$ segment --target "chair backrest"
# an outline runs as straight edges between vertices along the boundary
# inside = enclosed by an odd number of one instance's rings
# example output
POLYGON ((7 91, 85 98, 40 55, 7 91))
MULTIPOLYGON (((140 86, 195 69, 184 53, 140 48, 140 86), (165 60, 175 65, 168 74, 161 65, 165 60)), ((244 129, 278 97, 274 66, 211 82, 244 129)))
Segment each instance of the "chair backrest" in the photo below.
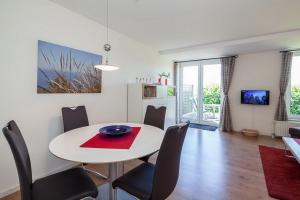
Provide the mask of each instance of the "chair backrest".
POLYGON ((183 124, 172 126, 168 128, 164 137, 157 159, 156 164, 153 182, 153 185, 151 199, 156 200, 163 200, 167 198, 173 191, 177 183, 179 172, 181 152, 183 144, 189 124, 189 122, 183 124))
POLYGON ((146 111, 145 117, 144 120, 144 124, 154 126, 163 130, 164 130, 165 119, 166 111, 166 107, 164 106, 157 108, 151 105, 148 105, 146 111))
POLYGON ((32 175, 32 172, 30 158, 26 144, 24 139, 15 121, 10 121, 7 125, 7 126, 3 128, 3 132, 9 144, 13 154, 15 161, 18 173, 20 185, 21 197, 22 200, 31 200, 32 175))
POLYGON ((64 132, 65 132, 78 128, 86 126, 89 126, 89 123, 87 113, 85 107, 86 106, 80 106, 76 107, 63 107, 62 110, 63 123, 64 127, 64 132))

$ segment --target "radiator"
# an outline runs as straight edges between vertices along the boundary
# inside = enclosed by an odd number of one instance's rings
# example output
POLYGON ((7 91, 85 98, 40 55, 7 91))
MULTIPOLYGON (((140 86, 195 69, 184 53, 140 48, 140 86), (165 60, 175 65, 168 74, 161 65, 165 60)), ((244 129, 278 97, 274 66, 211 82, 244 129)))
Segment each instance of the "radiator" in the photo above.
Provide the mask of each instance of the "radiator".
POLYGON ((300 122, 298 121, 275 121, 275 136, 285 137, 286 136, 290 136, 288 132, 290 131, 288 131, 290 127, 300 127, 300 122))

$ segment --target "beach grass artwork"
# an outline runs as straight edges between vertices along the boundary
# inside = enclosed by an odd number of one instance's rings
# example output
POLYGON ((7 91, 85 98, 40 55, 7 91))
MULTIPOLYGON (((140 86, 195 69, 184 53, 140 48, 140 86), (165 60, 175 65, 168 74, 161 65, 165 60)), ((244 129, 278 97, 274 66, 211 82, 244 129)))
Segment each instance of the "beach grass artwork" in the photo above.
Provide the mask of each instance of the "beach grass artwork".
POLYGON ((43 41, 38 41, 38 66, 37 89, 37 93, 101 93, 102 71, 94 68, 94 65, 102 63, 102 56, 95 54, 75 49, 54 44, 43 41))

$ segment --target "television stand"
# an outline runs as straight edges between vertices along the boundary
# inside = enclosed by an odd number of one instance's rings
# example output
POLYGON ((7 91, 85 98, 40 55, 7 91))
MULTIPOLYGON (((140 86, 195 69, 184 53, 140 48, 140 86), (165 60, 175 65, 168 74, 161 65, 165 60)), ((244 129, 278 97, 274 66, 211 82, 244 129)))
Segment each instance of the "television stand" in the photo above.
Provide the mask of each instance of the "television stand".
POLYGON ((259 134, 258 130, 252 129, 242 129, 241 132, 243 135, 251 137, 257 137, 259 134))

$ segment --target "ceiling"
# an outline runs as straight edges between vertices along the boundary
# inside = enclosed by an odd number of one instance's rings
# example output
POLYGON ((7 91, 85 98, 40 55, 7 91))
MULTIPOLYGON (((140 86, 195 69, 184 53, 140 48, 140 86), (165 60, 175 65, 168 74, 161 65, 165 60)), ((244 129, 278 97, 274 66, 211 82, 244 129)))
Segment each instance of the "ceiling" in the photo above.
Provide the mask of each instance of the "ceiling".
MULTIPOLYGON (((206 49, 218 49, 221 54, 228 54, 235 51, 245 51, 244 45, 248 51, 270 49, 291 48, 300 47, 300 0, 110 0, 110 28, 115 30, 156 49, 163 54, 176 54, 189 51, 200 52, 206 49)), ((100 23, 105 25, 106 0, 50 0, 68 9, 83 15, 100 23)))

